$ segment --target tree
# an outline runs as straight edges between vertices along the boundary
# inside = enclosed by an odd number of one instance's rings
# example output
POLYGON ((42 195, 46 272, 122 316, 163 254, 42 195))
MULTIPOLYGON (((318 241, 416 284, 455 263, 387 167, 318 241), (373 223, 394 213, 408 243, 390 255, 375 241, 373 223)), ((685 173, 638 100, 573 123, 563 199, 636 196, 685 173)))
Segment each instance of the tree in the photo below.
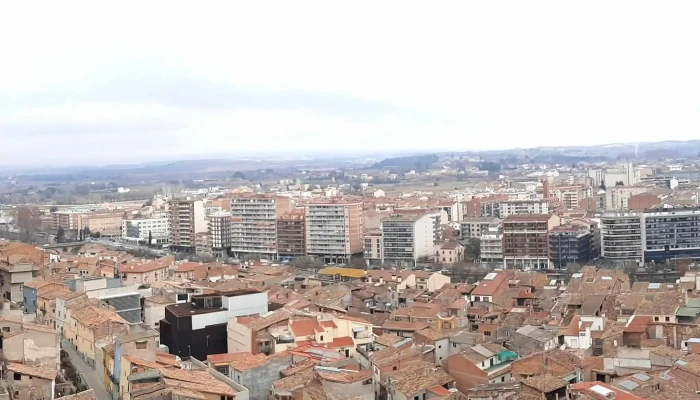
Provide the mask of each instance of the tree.
POLYGON ((615 186, 624 186, 624 182, 622 181, 617 181, 615 184, 615 186))
POLYGON ((245 176, 242 172, 238 171, 233 174, 233 178, 242 179, 240 180, 245 180, 245 176))
POLYGON ((100 232, 96 232, 92 234, 92 237, 95 238, 99 239, 101 236, 100 232))
POLYGON ((602 190, 606 190, 606 185, 604 180, 602 180, 600 186, 600 187, 602 190))
POLYGON ((152 244, 152 233, 149 229, 148 236, 148 245, 151 246, 152 244))
POLYGON ((61 243, 65 241, 65 232, 64 228, 60 227, 57 230, 56 237, 56 241, 59 243, 61 243))
POLYGON ((50 208, 50 212, 52 212, 52 213, 57 211, 59 209, 55 206, 51 206, 50 208))

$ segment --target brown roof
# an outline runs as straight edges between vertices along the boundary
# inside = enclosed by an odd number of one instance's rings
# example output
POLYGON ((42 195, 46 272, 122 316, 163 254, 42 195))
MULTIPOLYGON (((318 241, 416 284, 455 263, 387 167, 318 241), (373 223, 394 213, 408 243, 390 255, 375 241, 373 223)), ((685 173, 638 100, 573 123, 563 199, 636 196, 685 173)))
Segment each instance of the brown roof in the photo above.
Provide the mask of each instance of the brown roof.
POLYGON ((123 324, 127 324, 129 323, 125 320, 114 311, 97 306, 90 306, 75 310, 72 315, 75 320, 88 327, 96 327, 106 322, 111 322, 123 324))
POLYGON ((290 322, 290 328, 296 337, 307 336, 313 336, 317 332, 324 332, 317 319, 304 319, 302 320, 295 320, 290 322))
POLYGON ((266 328, 272 325, 288 320, 292 313, 288 310, 283 308, 274 311, 270 314, 266 316, 259 318, 254 319, 244 324, 254 331, 258 331, 262 329, 266 328))
POLYGON ((373 374, 371 369, 366 369, 361 371, 347 370, 340 370, 336 371, 332 370, 321 370, 317 369, 316 371, 318 376, 323 380, 332 382, 345 383, 351 383, 364 381, 372 377, 373 374))
POLYGON ((207 357, 207 361, 212 364, 228 364, 232 362, 241 358, 250 357, 253 355, 249 352, 236 352, 234 353, 224 353, 208 355, 207 357))
POLYGON ((404 339, 396 335, 386 334, 384 335, 375 335, 374 340, 374 342, 387 347, 390 347, 404 339))
POLYGON ((97 400, 97 398, 93 390, 89 388, 89 390, 84 391, 71 395, 61 397, 56 399, 57 400, 97 400))
POLYGON ((232 368, 238 371, 247 371, 261 366, 267 362, 268 357, 264 354, 256 354, 248 356, 241 357, 231 362, 230 365, 232 368))
POLYGON ((200 371, 176 369, 171 369, 161 368, 160 370, 165 379, 164 380, 167 386, 187 389, 204 393, 209 393, 219 395, 236 396, 236 391, 228 385, 204 371, 200 371))
POLYGON ((494 295, 495 291, 504 283, 504 281, 508 279, 508 275, 502 272, 497 272, 493 279, 489 280, 485 279, 481 281, 471 293, 472 296, 484 296, 482 295, 490 296, 494 295))
POLYGON ((431 325, 427 322, 410 322, 396 321, 386 320, 382 326, 382 328, 386 330, 409 331, 416 331, 427 328, 431 325))
POLYGON ((42 378, 43 379, 52 380, 56 378, 58 371, 51 369, 44 368, 17 363, 11 362, 7 362, 7 369, 14 372, 25 375, 42 378))
POLYGON ((534 388, 539 391, 545 393, 553 391, 566 386, 568 383, 561 378, 550 375, 537 375, 528 378, 521 381, 521 384, 534 388))
POLYGON ((394 388, 402 393, 409 398, 422 391, 435 386, 442 386, 455 380, 441 368, 436 366, 432 363, 421 361, 403 368, 401 371, 390 375, 397 380, 394 381, 394 388))
POLYGON ((387 347, 371 354, 369 357, 373 364, 380 367, 401 360, 413 357, 422 353, 419 347, 413 347, 402 349, 394 347, 387 347))

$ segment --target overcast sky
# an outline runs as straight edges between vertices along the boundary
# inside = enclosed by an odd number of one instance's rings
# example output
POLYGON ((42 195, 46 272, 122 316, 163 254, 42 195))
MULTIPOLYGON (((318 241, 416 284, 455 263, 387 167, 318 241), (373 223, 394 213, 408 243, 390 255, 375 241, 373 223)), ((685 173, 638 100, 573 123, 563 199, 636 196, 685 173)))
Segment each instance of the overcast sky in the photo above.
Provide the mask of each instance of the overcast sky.
POLYGON ((700 139, 700 2, 594 1, 351 1, 187 2, 193 7, 178 7, 174 1, 121 2, 57 2, 37 4, 16 1, 0 6, 0 163, 122 163, 226 153, 300 152, 350 150, 464 150, 555 145, 588 145, 614 142, 700 139))

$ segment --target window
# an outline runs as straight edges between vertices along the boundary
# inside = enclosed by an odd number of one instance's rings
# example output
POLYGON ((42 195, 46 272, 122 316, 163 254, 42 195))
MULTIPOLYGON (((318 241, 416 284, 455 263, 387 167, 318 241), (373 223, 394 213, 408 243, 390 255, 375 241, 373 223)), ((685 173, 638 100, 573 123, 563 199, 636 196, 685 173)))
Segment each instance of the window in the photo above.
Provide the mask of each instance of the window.
POLYGON ((13 377, 15 381, 17 381, 21 380, 21 374, 15 372, 13 377))
POLYGON ((136 349, 146 349, 147 347, 147 342, 145 341, 137 341, 136 344, 136 349))
POLYGON ((320 336, 320 341, 323 341, 324 339, 323 335, 320 336))
POLYGON ((452 347, 455 348, 457 347, 457 343, 452 343, 452 347))
POLYGON ((10 328, 8 327, 3 327, 2 330, 2 332, 10 332, 10 328))
POLYGON ((659 321, 659 317, 654 317, 654 321, 657 322, 659 321))
POLYGON ((484 336, 491 336, 491 332, 489 331, 484 331, 484 336))
POLYGON ((397 366, 393 366, 392 369, 392 370, 396 371, 397 370, 397 366))
POLYGON ((665 319, 666 322, 669 322, 670 321, 670 317, 666 316, 665 319))

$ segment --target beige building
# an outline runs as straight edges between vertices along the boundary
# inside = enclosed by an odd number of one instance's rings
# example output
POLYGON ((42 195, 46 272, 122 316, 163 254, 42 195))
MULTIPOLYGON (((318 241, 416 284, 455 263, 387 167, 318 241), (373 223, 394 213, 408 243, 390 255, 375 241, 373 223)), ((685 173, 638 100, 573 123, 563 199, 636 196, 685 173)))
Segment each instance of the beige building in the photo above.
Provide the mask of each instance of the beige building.
POLYGON ((55 380, 58 373, 58 369, 52 369, 13 362, 8 362, 6 365, 7 370, 6 381, 10 389, 13 394, 13 398, 20 399, 54 399, 55 380))
POLYGON ((91 234, 98 233, 102 236, 117 237, 121 236, 122 222, 124 219, 123 213, 94 213, 90 214, 78 215, 78 229, 89 229, 91 234))
POLYGON ((176 262, 172 256, 168 256, 159 259, 141 263, 133 264, 128 264, 120 267, 120 272, 121 272, 124 285, 130 285, 153 284, 151 283, 167 280, 169 275, 168 270, 176 262))
POLYGON ((231 250, 233 254, 239 257, 246 255, 258 255, 263 258, 276 259, 278 254, 277 221, 280 217, 292 209, 292 200, 288 197, 265 195, 254 195, 246 194, 234 197, 231 201, 232 228, 231 239, 231 250))
POLYGON ((99 304, 99 299, 94 301, 82 304, 82 306, 68 306, 71 311, 66 333, 66 337, 76 349, 86 362, 94 368, 95 366, 95 351, 96 347, 100 342, 105 344, 117 337, 128 334, 129 330, 129 323, 121 317, 110 307, 99 304))
POLYGON ((196 233, 206 233, 208 229, 203 202, 202 200, 194 199, 174 199, 169 202, 170 240, 170 244, 173 249, 189 252, 195 252, 196 246, 196 233))
POLYGON ((648 188, 639 186, 609 186, 606 188, 604 204, 605 210, 625 210, 629 209, 629 200, 632 196, 650 191, 648 188))
POLYGON ((20 362, 44 368, 57 370, 60 365, 60 353, 59 336, 55 330, 47 326, 30 323, 23 323, 21 328, 12 332, 4 332, 2 340, 3 346, 3 354, 6 360, 12 362, 20 362))
POLYGON ((438 263, 450 265, 464 260, 464 254, 465 250, 464 246, 459 243, 460 242, 452 241, 443 244, 438 251, 437 258, 438 263))
POLYGON ((371 230, 366 230, 364 234, 364 256, 365 260, 367 260, 369 264, 381 264, 383 258, 382 243, 382 233, 381 229, 375 229, 371 230))
POLYGON ((305 205, 306 225, 306 237, 307 255, 329 262, 340 263, 348 263, 355 256, 363 254, 363 221, 362 217, 363 211, 362 202, 354 202, 342 200, 329 200, 311 203, 305 205))

